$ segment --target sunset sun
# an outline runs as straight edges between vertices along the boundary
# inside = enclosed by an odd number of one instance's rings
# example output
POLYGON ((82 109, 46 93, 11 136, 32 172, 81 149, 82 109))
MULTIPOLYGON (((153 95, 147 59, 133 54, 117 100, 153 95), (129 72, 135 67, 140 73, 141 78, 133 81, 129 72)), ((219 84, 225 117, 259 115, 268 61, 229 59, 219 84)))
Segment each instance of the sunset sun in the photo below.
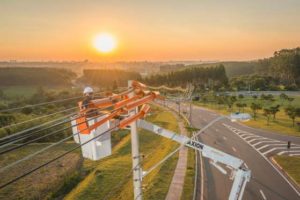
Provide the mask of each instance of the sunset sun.
POLYGON ((102 53, 108 53, 113 51, 116 47, 116 41, 114 37, 110 34, 106 33, 104 33, 96 36, 93 41, 93 45, 97 50, 98 51, 102 53))

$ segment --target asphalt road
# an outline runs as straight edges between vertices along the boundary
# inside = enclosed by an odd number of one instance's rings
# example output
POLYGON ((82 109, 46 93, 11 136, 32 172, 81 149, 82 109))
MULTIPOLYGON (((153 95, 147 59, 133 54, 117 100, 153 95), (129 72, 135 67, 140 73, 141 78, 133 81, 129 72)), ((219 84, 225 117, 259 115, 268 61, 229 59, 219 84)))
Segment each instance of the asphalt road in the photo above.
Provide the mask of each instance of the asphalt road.
MULTIPOLYGON (((204 143, 225 152, 237 157, 245 161, 247 167, 251 170, 252 174, 251 180, 246 187, 243 199, 248 200, 265 199, 272 200, 295 200, 300 199, 299 189, 292 184, 288 180, 270 160, 272 155, 279 154, 283 155, 290 154, 296 156, 300 155, 300 138, 296 137, 292 137, 275 134, 260 130, 250 128, 235 122, 232 122, 228 119, 223 119, 217 122, 202 134, 200 135, 199 140, 204 143), (292 144, 291 150, 287 151, 286 142, 291 140, 292 144)), ((202 168, 205 176, 197 179, 203 179, 204 188, 203 199, 218 200, 228 199, 232 184, 232 180, 230 180, 230 171, 227 167, 222 166, 227 172, 226 176, 210 164, 208 159, 203 158, 203 164, 202 168)), ((220 115, 199 107, 193 106, 192 115, 192 124, 194 127, 201 128, 220 115)), ((189 106, 181 104, 181 112, 188 111, 189 106)), ((178 105, 169 102, 168 105, 178 110, 178 105)), ((197 199, 201 199, 201 194, 197 193, 197 199)))

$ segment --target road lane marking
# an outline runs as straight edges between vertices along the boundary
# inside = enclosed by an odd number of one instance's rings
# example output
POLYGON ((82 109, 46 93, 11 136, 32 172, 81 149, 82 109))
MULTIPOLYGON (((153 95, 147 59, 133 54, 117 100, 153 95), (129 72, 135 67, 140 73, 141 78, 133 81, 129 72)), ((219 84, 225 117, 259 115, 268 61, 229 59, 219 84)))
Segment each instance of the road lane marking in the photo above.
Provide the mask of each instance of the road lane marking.
POLYGON ((236 153, 236 149, 233 147, 232 148, 234 152, 235 151, 236 153))
POLYGON ((267 141, 262 141, 252 145, 254 147, 260 144, 265 143, 271 143, 282 142, 280 141, 275 141, 270 139, 267 141))
MULTIPOLYGON (((273 163, 265 156, 259 151, 255 148, 254 147, 254 146, 258 145, 258 143, 254 144, 256 145, 252 145, 250 144, 248 143, 244 140, 249 146, 253 147, 256 152, 262 156, 265 161, 269 163, 274 170, 284 179, 289 186, 293 189, 296 194, 300 197, 300 193, 295 187, 283 174, 277 167, 275 167, 273 163)), ((270 139, 271 141, 268 142, 272 142, 281 142, 283 141, 278 141, 271 139, 270 139)), ((231 126, 226 126, 229 130, 230 129, 229 127, 231 126)), ((268 141, 263 141, 267 143, 268 141)), ((259 142, 259 143, 263 143, 263 142, 259 142)), ((240 138, 242 139, 241 136, 240 138)), ((223 125, 225 126, 224 124, 223 125)))
POLYGON ((262 190, 260 190, 260 194, 261 194, 264 200, 268 200, 267 199, 265 195, 262 190))
POLYGON ((246 141, 250 138, 260 138, 260 136, 258 136, 252 135, 254 136, 249 136, 244 138, 245 142, 246 141))
POLYGON ((290 156, 300 156, 300 152, 299 154, 290 154, 290 156))
MULTIPOLYGON (((288 148, 284 147, 274 147, 276 148, 272 148, 272 149, 267 151, 262 154, 265 155, 275 150, 285 150, 288 148)), ((297 149, 296 152, 297 152, 300 147, 294 147, 294 149, 292 150, 297 149)), ((290 152, 294 152, 295 151, 290 150, 290 152)), ((299 151, 300 153, 300 150, 299 151)))
POLYGON ((259 150, 260 150, 269 146, 270 146, 270 144, 266 144, 268 145, 265 145, 259 148, 256 149, 259 150))
POLYGON ((300 150, 296 151, 283 151, 277 154, 277 155, 281 155, 287 153, 300 153, 300 150))
POLYGON ((246 167, 246 168, 250 169, 249 168, 245 162, 244 164, 246 167))

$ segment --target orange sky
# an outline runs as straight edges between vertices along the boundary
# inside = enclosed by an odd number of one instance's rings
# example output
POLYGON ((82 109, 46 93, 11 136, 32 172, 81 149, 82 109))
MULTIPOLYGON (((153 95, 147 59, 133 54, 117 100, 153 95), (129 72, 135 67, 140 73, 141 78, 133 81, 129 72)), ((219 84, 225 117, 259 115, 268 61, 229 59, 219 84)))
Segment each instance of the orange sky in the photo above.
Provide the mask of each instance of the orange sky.
POLYGON ((1 0, 0 11, 0 60, 82 60, 86 59, 94 61, 119 61, 148 60, 152 61, 167 60, 248 60, 271 56, 274 51, 284 48, 292 48, 300 46, 300 0, 233 0, 219 1, 213 0, 159 1, 151 0, 128 1, 74 0, 70 1, 64 0, 57 1, 53 0, 1 0), (95 35, 102 32, 110 33, 118 39, 118 47, 114 52, 108 55, 102 55, 93 48, 92 41, 95 35))

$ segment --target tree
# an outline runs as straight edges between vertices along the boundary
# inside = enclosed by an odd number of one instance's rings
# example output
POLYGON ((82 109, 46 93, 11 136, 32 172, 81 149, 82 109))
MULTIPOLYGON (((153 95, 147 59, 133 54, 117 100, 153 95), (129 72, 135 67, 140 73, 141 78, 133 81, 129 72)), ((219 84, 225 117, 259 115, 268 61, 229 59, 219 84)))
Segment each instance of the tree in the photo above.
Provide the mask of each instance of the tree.
POLYGON ((262 109, 261 105, 257 103, 252 103, 250 106, 250 107, 253 112, 253 116, 254 120, 256 120, 257 112, 258 110, 262 109))
POLYGON ((291 103, 294 99, 295 98, 289 97, 288 97, 287 99, 289 102, 289 106, 291 103))
POLYGON ((294 126, 296 117, 299 116, 300 116, 300 108, 296 108, 296 107, 289 105, 291 106, 288 106, 285 110, 285 112, 289 117, 292 121, 292 124, 294 128, 294 126))
POLYGON ((235 106, 237 106, 240 113, 241 109, 242 108, 244 107, 244 104, 239 102, 235 104, 237 105, 235 106))
POLYGON ((244 97, 244 95, 243 94, 239 94, 238 97, 238 98, 242 100, 244 97))
POLYGON ((283 101, 287 100, 288 98, 288 97, 285 93, 281 93, 280 96, 281 101, 281 105, 283 105, 283 101))
POLYGON ((273 120, 277 119, 276 118, 276 116, 277 112, 281 111, 279 109, 280 105, 275 105, 277 106, 272 106, 271 105, 270 110, 273 116, 273 120))
POLYGON ((256 99, 259 97, 257 95, 253 95, 252 97, 256 102, 256 99))
POLYGON ((267 125, 269 125, 270 117, 272 113, 270 108, 265 108, 263 109, 264 113, 264 117, 265 115, 267 119, 267 125))

